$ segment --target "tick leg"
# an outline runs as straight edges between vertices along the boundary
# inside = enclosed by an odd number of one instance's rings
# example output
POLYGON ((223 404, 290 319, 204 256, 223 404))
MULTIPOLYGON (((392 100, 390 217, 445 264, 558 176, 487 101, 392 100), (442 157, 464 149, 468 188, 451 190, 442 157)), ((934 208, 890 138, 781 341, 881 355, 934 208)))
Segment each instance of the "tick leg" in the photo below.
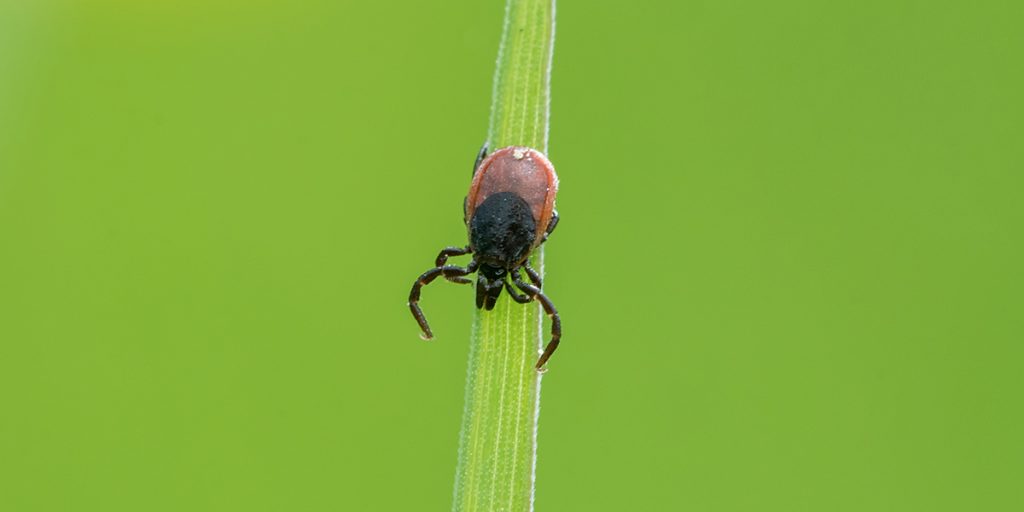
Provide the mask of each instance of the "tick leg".
MULTIPOLYGON (((448 247, 440 251, 439 255, 436 259, 435 264, 438 268, 444 266, 450 256, 459 256, 471 253, 472 252, 471 247, 467 246, 465 247, 448 247)), ((445 276, 447 280, 460 284, 468 284, 472 281, 463 277, 453 276, 445 276)))
POLYGON ((413 315, 422 330, 422 337, 427 340, 432 339, 433 335, 428 323, 422 311, 418 305, 421 288, 430 283, 439 276, 443 276, 448 279, 467 275, 475 271, 478 264, 474 259, 467 267, 449 266, 437 266, 423 273, 415 282, 411 290, 408 304, 413 315))
MULTIPOLYGON (((505 281, 504 283, 506 291, 512 298, 512 299, 518 303, 523 304, 531 302, 531 297, 518 293, 513 286, 511 282, 505 281)), ((518 277, 518 271, 513 271, 511 275, 514 279, 518 277)))
POLYGON ((552 214, 552 218, 551 218, 545 231, 544 238, 545 242, 548 237, 554 230, 557 225, 559 220, 559 216, 557 210, 553 210, 552 214))
MULTIPOLYGON (((517 272, 513 276, 516 286, 532 298, 536 298, 540 302, 546 313, 552 320, 551 333, 552 337, 535 366, 539 371, 548 360, 559 345, 561 334, 561 326, 560 317, 555 307, 548 297, 536 286, 523 282, 517 272)), ((532 271, 528 270, 528 274, 532 271)))
POLYGON ((473 169, 473 175, 475 176, 477 170, 482 162, 486 158, 488 151, 488 142, 485 141, 482 146, 477 155, 473 169))
POLYGON ((528 266, 524 264, 523 268, 533 283, 536 287, 542 289, 543 287, 540 275, 534 270, 528 266))
POLYGON ((463 247, 458 247, 450 246, 452 247, 447 247, 441 250, 435 261, 435 266, 440 267, 445 265, 449 257, 455 256, 459 256, 471 253, 472 251, 469 246, 463 247))

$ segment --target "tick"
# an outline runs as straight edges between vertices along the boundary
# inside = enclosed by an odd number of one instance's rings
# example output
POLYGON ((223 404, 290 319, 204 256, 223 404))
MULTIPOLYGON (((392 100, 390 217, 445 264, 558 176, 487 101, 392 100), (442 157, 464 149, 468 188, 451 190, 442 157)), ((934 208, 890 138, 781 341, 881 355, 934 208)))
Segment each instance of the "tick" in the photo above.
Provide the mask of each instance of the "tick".
POLYGON ((524 304, 537 299, 551 320, 551 339, 536 364, 539 371, 559 345, 561 334, 560 318, 552 302, 542 291, 541 277, 528 264, 528 256, 549 237, 560 219, 554 207, 559 180, 550 161, 539 151, 527 147, 513 146, 501 148, 488 155, 486 143, 481 149, 475 161, 472 181, 464 203, 464 221, 467 227, 469 243, 466 247, 448 247, 440 251, 434 267, 421 274, 412 287, 408 304, 426 339, 432 339, 433 334, 419 305, 421 288, 441 276, 454 283, 471 284, 466 276, 476 272, 476 307, 493 310, 503 288, 516 303, 524 304), (472 254, 474 258, 464 267, 446 264, 449 257, 472 254), (530 282, 523 281, 522 273, 526 274, 530 282))

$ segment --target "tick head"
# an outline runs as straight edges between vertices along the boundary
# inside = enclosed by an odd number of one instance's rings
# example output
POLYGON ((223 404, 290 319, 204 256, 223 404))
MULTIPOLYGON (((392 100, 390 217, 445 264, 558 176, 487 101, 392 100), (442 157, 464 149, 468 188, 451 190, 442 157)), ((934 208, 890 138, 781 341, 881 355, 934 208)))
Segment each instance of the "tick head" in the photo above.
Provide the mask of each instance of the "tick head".
POLYGON ((501 264, 497 265, 490 263, 482 263, 479 268, 479 272, 490 281, 501 280, 506 276, 507 271, 501 264))

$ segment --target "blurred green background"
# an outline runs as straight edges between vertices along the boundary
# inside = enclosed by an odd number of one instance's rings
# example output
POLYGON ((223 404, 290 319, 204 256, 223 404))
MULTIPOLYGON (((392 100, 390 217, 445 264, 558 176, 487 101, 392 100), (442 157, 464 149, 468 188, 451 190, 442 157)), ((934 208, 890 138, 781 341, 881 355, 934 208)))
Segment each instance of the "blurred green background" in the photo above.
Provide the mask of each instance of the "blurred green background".
MULTIPOLYGON (((1020 2, 605 2, 562 0, 558 6, 550 156, 560 171, 562 223, 548 245, 546 289, 562 312, 566 336, 544 382, 536 502, 538 510, 863 511, 1024 510, 1024 280, 1021 273, 1024 169, 1024 8, 1020 2)), ((473 158, 485 135, 503 2, 0 1, 0 510, 447 510, 450 505, 473 303, 471 289, 440 284, 425 289, 423 305, 439 338, 425 344, 405 305, 410 284, 443 246, 465 242, 460 210, 473 158)))

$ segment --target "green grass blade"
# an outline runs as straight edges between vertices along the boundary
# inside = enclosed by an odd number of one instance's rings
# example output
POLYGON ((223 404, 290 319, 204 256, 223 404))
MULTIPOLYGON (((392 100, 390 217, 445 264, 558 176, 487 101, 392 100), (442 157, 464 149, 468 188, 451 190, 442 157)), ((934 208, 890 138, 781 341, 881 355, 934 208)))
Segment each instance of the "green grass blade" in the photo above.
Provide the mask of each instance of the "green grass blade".
POLYGON ((513 145, 524 145, 547 152, 547 139, 550 93, 550 76, 554 38, 555 0, 507 0, 505 22, 495 75, 490 124, 488 134, 492 149, 513 145))
MULTIPOLYGON (((542 331, 542 311, 537 302, 520 306, 505 296, 491 312, 478 310, 473 325, 464 411, 454 494, 453 510, 461 512, 494 511, 527 511, 533 508, 534 476, 541 376, 533 367, 547 337, 542 331)), ((513 145, 531 146, 547 154, 550 78, 554 33, 555 0, 508 0, 496 69, 488 140, 492 149, 513 145)), ((533 267, 543 274, 543 251, 541 246, 532 257, 533 267)))

